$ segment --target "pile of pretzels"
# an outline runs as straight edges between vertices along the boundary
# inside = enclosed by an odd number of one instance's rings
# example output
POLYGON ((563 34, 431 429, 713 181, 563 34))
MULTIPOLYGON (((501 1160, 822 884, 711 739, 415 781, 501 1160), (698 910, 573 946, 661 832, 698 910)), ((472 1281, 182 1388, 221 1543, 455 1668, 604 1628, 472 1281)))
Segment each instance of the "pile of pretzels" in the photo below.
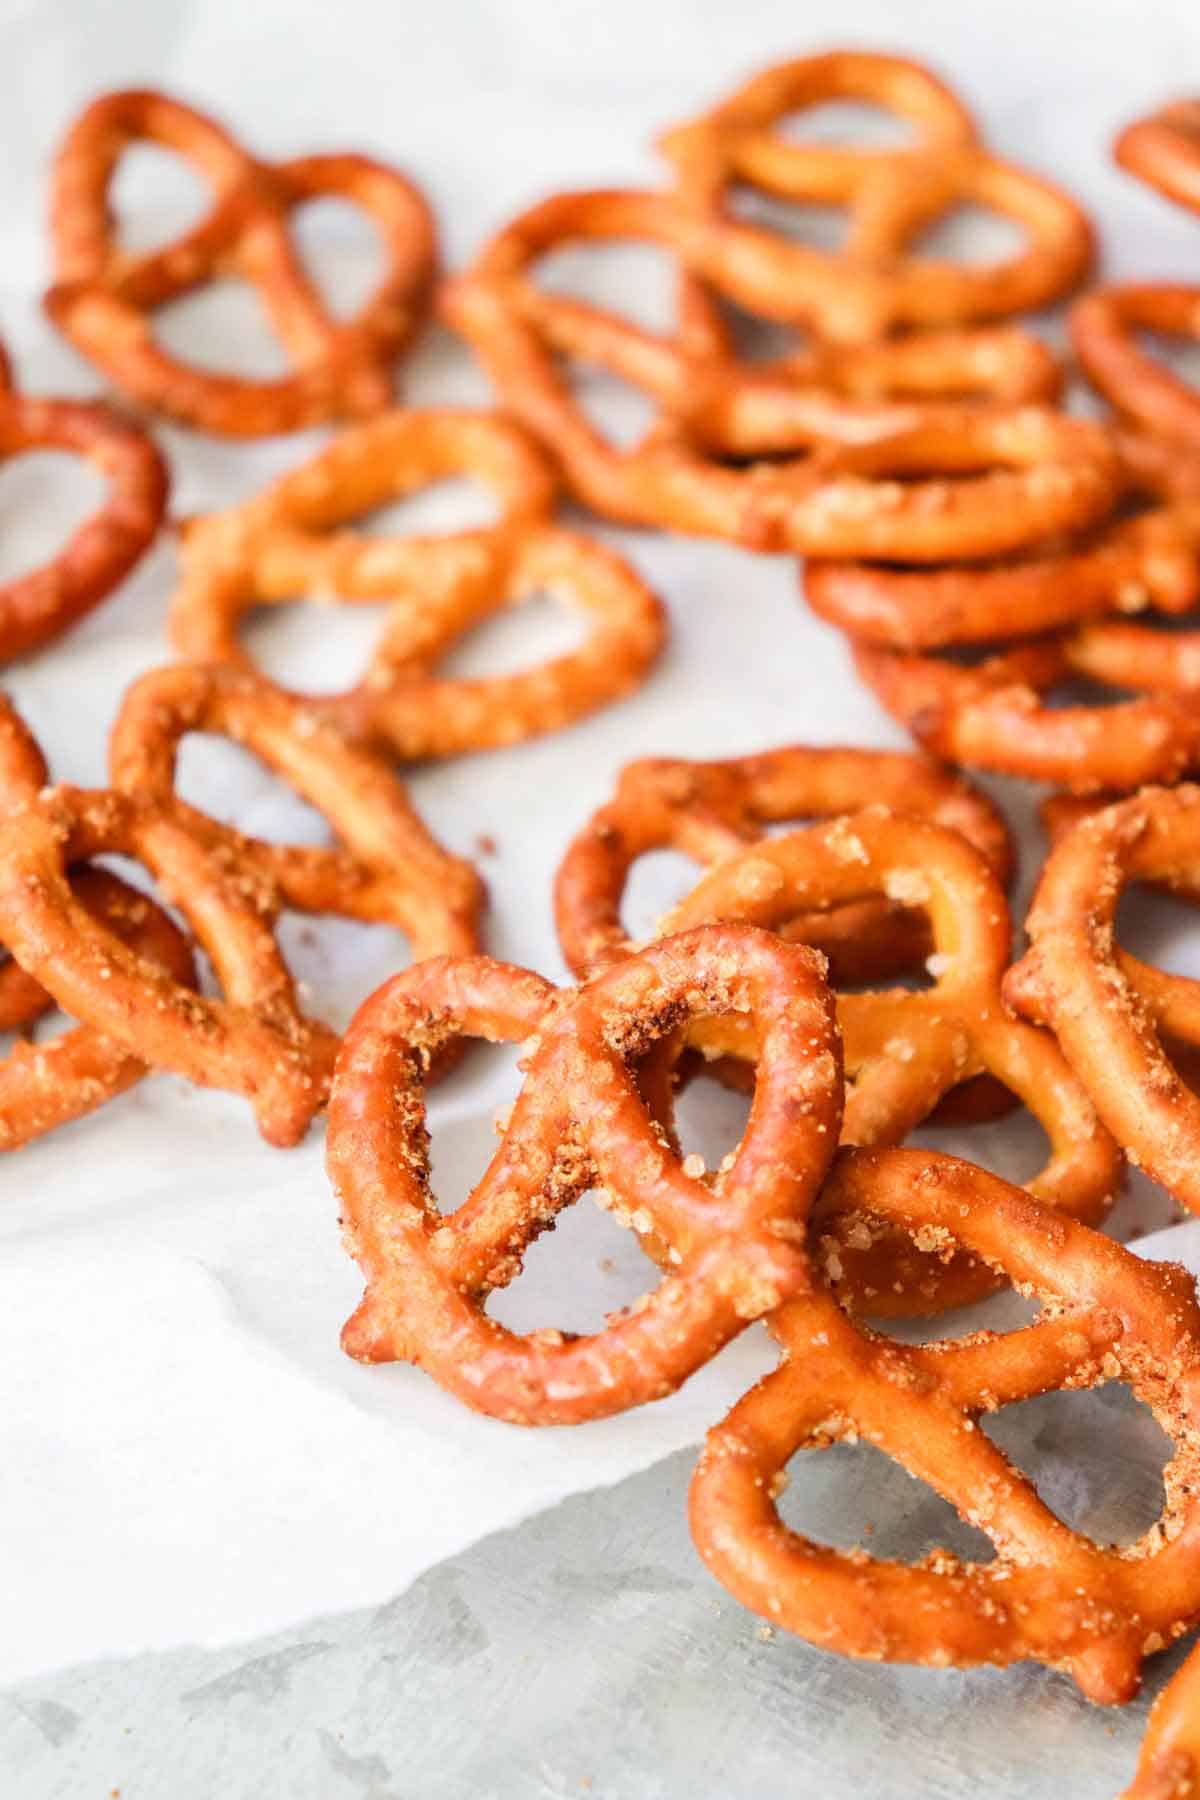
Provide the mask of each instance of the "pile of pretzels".
MULTIPOLYGON (((87 457, 107 481, 108 499, 44 568, 0 588, 0 658, 38 655, 116 590, 166 525, 169 481, 156 421, 239 439, 337 425, 324 449, 228 510, 177 521, 178 579, 166 612, 177 662, 141 677, 119 702, 105 789, 57 784, 17 708, 0 698, 0 1021, 17 1040, 0 1066, 0 1148, 14 1149, 90 1113, 152 1070, 244 1096, 269 1143, 294 1146, 327 1109, 328 1164, 347 1247, 366 1279, 342 1345, 363 1363, 410 1361, 471 1409, 523 1426, 575 1425, 666 1396, 756 1320, 778 1341, 779 1363, 710 1434, 691 1485, 690 1528, 713 1576, 769 1622, 841 1655, 954 1668, 1038 1660, 1103 1704, 1132 1698, 1145 1660, 1200 1624, 1200 1303, 1182 1268, 1140 1260, 1100 1231, 1129 1163, 1200 1214, 1200 983, 1138 961, 1116 939, 1117 905, 1135 883, 1200 901, 1200 587, 1200 396, 1143 337, 1200 338, 1200 287, 1144 283, 1090 289, 1067 314, 1074 362, 1103 405, 1065 411, 1068 369, 1037 335, 1011 321, 1078 292, 1094 261, 1088 217, 1058 186, 994 155, 958 96, 916 63, 856 50, 774 66, 660 141, 671 178, 658 189, 558 193, 507 223, 462 271, 441 278, 431 211, 404 174, 354 153, 261 162, 209 117, 154 91, 101 97, 67 131, 51 170, 49 319, 108 380, 106 401, 30 398, 0 362, 0 457, 48 447, 87 457), (730 761, 638 760, 563 852, 552 902, 571 987, 484 954, 482 880, 428 832, 398 770, 562 730, 645 682, 665 641, 668 611, 630 563, 574 521, 579 514, 799 557, 806 604, 847 635, 859 676, 918 742, 914 753, 790 745, 730 761), (1103 1547, 1059 1519, 986 1432, 987 1416, 1029 1396, 1115 1381, 1147 1405, 1172 1443, 1160 1518, 1136 1543, 1103 1547), (986 1563, 936 1550, 912 1566, 812 1542, 777 1510, 795 1452, 863 1440, 933 1487, 993 1543, 986 1563), (636 1236, 656 1284, 593 1334, 505 1328, 486 1308, 563 1209, 589 1195, 636 1236), (520 1044, 523 1083, 484 1176, 458 1209, 444 1213, 432 1191, 424 1093, 474 1039, 520 1044), (256 665, 243 629, 251 613, 301 595, 389 606, 370 666, 342 693, 290 692, 256 665), (407 936, 412 963, 364 1000, 343 1038, 314 1013, 278 946, 278 918, 292 910, 392 925, 407 936), (179 744, 198 731, 240 743, 329 821, 329 846, 267 843, 210 816, 175 791, 179 744), (271 382, 212 372, 163 349, 154 313, 229 275, 252 283, 291 366, 271 382), (540 262, 565 245, 630 240, 663 248, 676 266, 675 327, 663 335, 537 283, 540 262), (211 208, 185 235, 143 254, 121 247, 109 198, 124 151, 146 140, 185 157, 211 190, 211 208), (378 228, 385 274, 356 316, 334 318, 296 250, 291 214, 322 196, 352 202, 378 228), (483 619, 547 591, 584 615, 582 646, 513 675, 452 677, 446 653, 483 619), (496 412, 396 407, 396 369, 431 315, 464 338, 495 387, 496 412), (1044 1129, 1046 1161, 1023 1187, 908 1141, 930 1119, 972 1128, 1023 1106, 1044 1129), (1015 963, 1008 825, 965 769, 1050 783, 1042 814, 1050 845, 1015 963), (493 497, 494 523, 437 536, 363 535, 356 523, 427 484, 466 473, 493 497), (683 1088, 707 1081, 750 1096, 744 1135, 715 1169, 681 1147, 674 1106, 683 1088), (643 942, 624 925, 624 889, 639 858, 668 848, 693 860, 699 879, 643 942), (1021 250, 988 264, 923 255, 925 235, 964 206, 1000 212, 1021 230, 1021 250), (1041 1302, 1032 1324, 908 1343, 882 1322, 934 1318, 1009 1287, 1041 1302), (646 395, 653 423, 632 445, 607 438, 577 396, 576 377, 597 367, 646 395), (804 112, 833 100, 881 107, 908 129, 899 146, 803 136, 804 112), (846 235, 835 251, 783 234, 763 203, 837 209, 846 235), (745 346, 764 323, 795 334, 784 353, 756 359, 745 346), (102 865, 114 854, 143 864, 157 899, 102 865), (33 1029, 56 1006, 74 1023, 48 1041, 33 1029)), ((1158 1701, 1129 1797, 1200 1797, 1200 1651, 1158 1701)), ((1200 214, 1200 101, 1180 101, 1128 126, 1117 161, 1173 201, 1200 214)))

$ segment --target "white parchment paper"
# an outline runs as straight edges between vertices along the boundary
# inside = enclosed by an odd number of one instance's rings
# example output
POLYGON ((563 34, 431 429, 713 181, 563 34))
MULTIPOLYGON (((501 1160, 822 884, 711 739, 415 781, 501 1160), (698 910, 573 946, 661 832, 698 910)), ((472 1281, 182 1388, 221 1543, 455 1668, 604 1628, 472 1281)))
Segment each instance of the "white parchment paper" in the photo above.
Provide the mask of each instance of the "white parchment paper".
MULTIPOLYGON (((615 1480, 696 1439, 768 1360, 762 1339, 750 1333, 670 1402, 576 1431, 520 1432, 468 1415, 414 1369, 361 1370, 339 1355, 336 1335, 360 1288, 338 1245, 319 1132, 286 1154, 260 1144, 244 1104, 161 1077, 0 1165, 0 1680, 145 1648, 254 1636, 311 1615, 385 1599, 438 1560, 570 1493, 615 1480)), ((397 159, 438 206, 449 259, 459 259, 511 211, 552 188, 656 178, 649 138, 765 59, 838 39, 909 47, 936 60, 981 111, 998 147, 1060 177, 1094 207, 1112 271, 1195 276, 1197 228, 1109 167, 1104 148, 1121 121, 1196 78, 1197 22, 1167 0, 1145 5, 926 5, 903 19, 885 4, 777 9, 762 1, 701 13, 685 4, 441 4, 435 9, 140 0, 112 12, 74 3, 4 10, 5 157, 0 160, 0 320, 24 383, 40 391, 96 392, 98 380, 41 322, 43 161, 67 119, 94 90, 150 80, 222 112, 264 154, 351 146, 397 159)), ((793 565, 716 545, 609 531, 671 603, 674 636, 662 667, 635 699, 551 740, 413 772, 413 797, 447 845, 479 858, 493 895, 486 940, 493 952, 560 975, 550 913, 550 880, 565 845, 632 755, 737 753, 792 740, 892 745, 901 738, 852 678, 841 641, 802 610, 793 565)), ((164 628, 174 550, 164 541, 119 596, 64 642, 5 675, 62 779, 102 782, 105 738, 126 682, 169 657, 164 628)), ((513 1321, 586 1325, 637 1291, 644 1272, 635 1249, 586 1205, 535 1251, 519 1288, 499 1303, 513 1321)), ((40 457, 0 472, 0 573, 35 562, 94 497, 89 477, 40 457)), ((455 1075, 433 1104, 438 1178, 451 1205, 484 1166, 494 1109, 513 1091, 511 1062, 481 1054, 455 1075)), ((246 448, 166 430, 177 514, 229 503, 322 443, 321 433, 246 448)), ((321 829, 307 811, 229 745, 189 744, 184 791, 250 831, 293 838, 321 829)), ((287 943, 316 1008, 339 1021, 404 955, 388 934, 289 925, 287 943)), ((334 687, 353 670, 370 624, 301 605, 255 637, 268 668, 284 677, 334 687)), ((163 334, 216 365, 257 371, 279 366, 245 295, 227 291, 172 309, 163 334)), ((670 283, 652 252, 601 268, 574 258, 554 277, 665 323, 670 283)), ((474 670, 541 657, 570 638, 570 626, 536 606, 479 634, 457 665, 474 670)), ((336 209, 305 222, 305 241, 343 304, 370 278, 370 243, 336 209)), ((142 243, 176 230, 189 185, 147 156, 118 190, 142 243)), ((434 335, 405 374, 404 397, 419 403, 483 399, 487 392, 462 349, 434 335)), ((1175 916, 1146 912, 1143 944, 1199 970, 1196 940, 1175 916)), ((678 889, 681 872, 665 858, 638 877, 631 913, 646 923, 678 889)), ((1032 1165, 1025 1133, 1007 1127, 986 1137, 989 1161, 1016 1175, 1032 1165)), ((474 502, 454 490, 402 511, 401 523, 465 520, 474 502)), ((698 1146, 727 1141, 736 1112, 724 1100, 689 1121, 698 1146)), ((1170 1210, 1144 1186, 1120 1211, 1123 1229, 1164 1223, 1170 1210)), ((1027 866, 1038 854, 1029 796, 1008 785, 1001 798, 1021 828, 1027 866)), ((1190 1226, 1146 1247, 1200 1265, 1200 1231, 1190 1226)), ((633 420, 628 398, 602 396, 620 426, 633 420)))

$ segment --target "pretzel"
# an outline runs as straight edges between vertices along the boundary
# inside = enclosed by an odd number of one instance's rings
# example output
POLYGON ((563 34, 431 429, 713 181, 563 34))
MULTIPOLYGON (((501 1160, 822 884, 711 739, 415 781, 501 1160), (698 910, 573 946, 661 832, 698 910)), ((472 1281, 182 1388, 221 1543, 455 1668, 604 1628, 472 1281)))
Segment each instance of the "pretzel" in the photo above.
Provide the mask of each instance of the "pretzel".
MULTIPOLYGON (((630 953, 633 947, 621 919, 621 899, 633 864, 648 852, 673 848, 705 866, 716 864, 761 838, 767 825, 854 812, 869 800, 881 801, 958 830, 975 843, 1004 882, 1012 870, 1012 849, 1008 831, 998 812, 981 793, 927 759, 899 753, 793 745, 741 758, 701 762, 656 758, 629 763, 621 772, 613 798, 596 812, 569 846, 554 883, 556 926, 565 961, 581 978, 630 953)), ((830 959, 832 979, 843 985, 894 976, 921 965, 933 947, 924 915, 882 896, 783 921, 783 935, 814 945, 830 959)))
MULTIPOLYGON (((1121 1165, 1115 1145, 1051 1035, 1013 1020, 1002 1005, 1001 981, 1010 956, 1011 920, 1000 883, 978 848, 946 826, 876 807, 759 843, 716 865, 659 924, 665 936, 715 920, 734 920, 770 929, 810 909, 826 910, 882 894, 926 912, 936 948, 926 965, 935 980, 931 989, 840 993, 836 1002, 848 1081, 842 1137, 846 1143, 869 1147, 897 1144, 926 1120, 950 1089, 987 1075, 1000 1083, 1038 1119, 1049 1141, 1050 1158, 1028 1185, 1035 1196, 1072 1216, 1098 1224, 1115 1198, 1121 1165)), ((996 1287, 994 1272, 981 1263, 872 1234, 842 1220, 818 1240, 833 1289, 857 1309, 878 1317, 931 1313, 978 1298, 996 1287)), ((687 1039, 707 1056, 756 1060, 755 1032, 742 1020, 722 1017, 692 1025, 687 1039)))
POLYGON ((1038 639, 1024 640, 969 667, 943 657, 908 655, 859 642, 854 649, 856 672, 928 752, 965 767, 998 771, 1056 783, 1080 794, 1110 789, 1127 791, 1149 782, 1174 782, 1200 764, 1200 714, 1195 703, 1196 638, 1157 638, 1149 628, 1102 621, 1038 639), (1154 678, 1157 690, 1113 705, 1075 704, 1054 709, 1043 702, 1055 688, 1083 677, 1116 681, 1121 688, 1137 687, 1143 674, 1154 678))
POLYGON ((1116 453, 1101 427, 1038 407, 967 407, 949 401, 862 412, 846 398, 769 375, 767 396, 751 386, 742 396, 742 411, 724 401, 723 337, 694 295, 683 324, 687 353, 583 304, 542 293, 528 276, 532 263, 569 240, 631 238, 677 245, 679 213, 661 196, 617 190, 557 195, 508 224, 442 297, 442 312, 474 347, 507 409, 556 454, 573 494, 596 512, 621 521, 725 538, 759 549, 818 555, 876 556, 913 563, 988 556, 1088 522, 1109 509, 1120 480, 1116 453), (670 396, 682 419, 663 412, 641 444, 617 449, 589 422, 555 363, 562 350, 600 362, 655 396, 670 396), (810 454, 738 469, 722 465, 690 436, 694 428, 702 439, 774 449, 816 444, 810 454), (697 359, 714 361, 716 387, 689 378, 697 359))
POLYGON ((1131 881, 1149 880, 1192 897, 1200 886, 1200 786, 1186 785, 1173 789, 1150 789, 1080 819, 1055 845, 1045 865, 1027 922, 1031 948, 1005 979, 1005 995, 1010 1004, 1051 1027, 1066 1057, 1129 1157, 1191 1209, 1200 1211, 1200 1164, 1196 1150, 1200 1128, 1200 1099, 1185 1085, 1163 1048, 1162 1037, 1194 1049, 1200 1042, 1200 982, 1158 971, 1118 947, 1113 923, 1121 893, 1131 881))
POLYGON ((429 834, 387 763, 346 742, 336 730, 276 688, 233 669, 217 666, 165 668, 144 676, 128 690, 112 733, 109 776, 115 790, 172 817, 253 900, 260 918, 272 925, 284 908, 391 925, 406 933, 415 960, 438 954, 470 954, 479 947, 478 922, 484 899, 482 883, 470 864, 446 853, 429 834), (338 848, 284 845, 247 837, 186 804, 175 792, 175 766, 181 740, 191 732, 220 733, 248 749, 329 820, 339 839, 338 848))
POLYGON ((1037 1322, 1021 1330, 911 1346, 876 1336, 846 1318, 829 1293, 818 1290, 785 1306, 770 1322, 785 1358, 709 1436, 691 1486, 690 1517, 694 1541, 712 1573, 745 1605, 826 1649, 871 1660, 962 1667, 1033 1660, 1071 1675, 1090 1700, 1124 1702, 1136 1691, 1141 1662, 1200 1617, 1200 1316, 1192 1279, 1179 1267, 1148 1262, 970 1164, 924 1150, 844 1153, 825 1188, 830 1206, 968 1249, 1046 1303, 1037 1322), (1162 1516, 1136 1545, 1101 1547, 1061 1522, 980 1426, 998 1408, 1050 1391, 1091 1387, 1115 1379, 1126 1382, 1174 1442, 1162 1516), (817 1544, 782 1524, 775 1503, 795 1451, 862 1439, 936 1490, 996 1545, 993 1562, 965 1563, 943 1548, 908 1566, 817 1544))
MULTIPOLYGON (((303 1018, 297 1009, 290 976, 258 907, 258 895, 237 869, 216 862, 173 813, 121 793, 44 784, 34 779, 40 758, 6 756, 5 814, 0 820, 0 941, 67 1014, 126 1048, 140 1063, 181 1074, 195 1083, 243 1094, 251 1101, 263 1136, 279 1146, 296 1143, 325 1099, 337 1041, 328 1029, 303 1018), (166 898, 181 909, 212 962, 226 999, 210 999, 190 991, 172 970, 141 955, 137 931, 129 943, 89 912, 72 887, 71 871, 91 857, 128 856, 153 871, 166 898)), ((0 734, 9 742, 23 734, 11 705, 0 697, 0 734)))
POLYGON ((682 252, 697 273, 754 313, 785 320, 803 319, 829 340, 866 344, 899 327, 956 325, 1045 306, 1079 283, 1094 253, 1091 229, 1083 212, 1062 190, 983 151, 970 115, 949 89, 923 68, 900 58, 837 50, 769 67, 710 111, 658 140, 674 170, 676 195, 694 223, 682 252), (770 129, 788 113, 836 99, 864 100, 883 108, 914 128, 911 144, 885 149, 793 141, 770 129), (1002 214, 1021 224, 1030 242, 1017 255, 978 266, 913 255, 921 235, 953 210, 972 203, 1002 214), (739 218, 730 205, 730 189, 739 182, 783 199, 846 210, 846 242, 835 254, 797 243, 739 218))
POLYGON ((1119 1800, 1193 1800, 1200 1791, 1200 1652, 1193 1650, 1153 1705, 1144 1739, 1134 1781, 1123 1793, 1119 1800))
POLYGON ((1141 348, 1134 334, 1139 330, 1151 330, 1194 340, 1200 339, 1200 288, 1175 284, 1123 284, 1100 289, 1075 302, 1069 318, 1072 345, 1090 381, 1121 414, 1178 445, 1181 453, 1200 452, 1200 391, 1141 348))
POLYGON ((1107 522, 1079 541, 987 566, 958 566, 929 570, 906 570, 861 563, 809 562, 803 570, 804 594, 813 611, 857 639, 898 650, 922 650, 1016 638, 1067 626, 1107 613, 1133 614, 1151 608, 1167 614, 1181 614, 1200 602, 1200 460, 1184 457, 1163 440, 1125 431, 1117 434, 1128 496, 1151 503, 1139 516, 1107 522))
POLYGON ((1126 127, 1117 140, 1113 151, 1118 163, 1174 201, 1200 213, 1200 100, 1184 99, 1165 105, 1154 113, 1126 127))
POLYGON ((56 558, 30 573, 0 584, 0 660, 9 661, 32 651, 71 627, 112 593, 139 560, 159 532, 167 503, 168 477, 164 459, 148 436, 98 403, 26 396, 16 391, 8 356, 0 345, 0 461, 34 450, 51 449, 83 458, 105 479, 110 492, 101 508, 76 528, 56 558))
POLYGON ((743 1327, 807 1285, 809 1264, 797 1239, 836 1142, 841 1108, 841 1068, 836 1028, 818 954, 749 929, 717 926, 651 946, 574 992, 561 992, 534 974, 483 958, 429 961, 393 978, 364 1004, 345 1038, 329 1110, 328 1163, 351 1251, 366 1273, 366 1296, 342 1334, 346 1351, 363 1361, 411 1360, 472 1408, 521 1424, 571 1423, 612 1414, 672 1391, 743 1327), (590 1187, 619 1220, 632 1226, 666 1266, 660 1287, 593 1334, 581 1337, 548 1328, 521 1335, 485 1316, 485 1296, 515 1278, 527 1245, 590 1187), (705 1176, 664 1139, 639 1092, 638 1064, 689 1017, 747 1009, 762 1037, 758 1084, 745 1136, 718 1172, 705 1176), (429 1058, 458 1034, 525 1043, 525 1082, 487 1171, 464 1205, 444 1217, 431 1194, 422 1087, 429 1058))
POLYGON ((423 198, 398 171, 355 154, 316 155, 268 165, 253 158, 211 118, 163 94, 132 89, 98 98, 77 118, 57 152, 51 172, 50 228, 54 254, 54 284, 45 297, 46 312, 62 332, 134 401, 192 427, 240 438, 295 430, 331 419, 367 417, 392 404, 392 366, 423 316, 437 256, 432 219, 423 198), (287 377, 268 381, 216 374, 179 361, 155 341, 150 314, 176 299, 231 274, 252 284, 294 367, 287 377), (146 141, 176 152, 197 170, 212 192, 212 206, 203 219, 175 241, 140 255, 119 248, 109 196, 112 181, 127 146, 146 141), (382 238, 386 266, 383 279, 361 310, 351 319, 334 318, 307 272, 291 236, 290 215, 295 208, 329 196, 345 200, 369 217, 382 238))
POLYGON ((490 413, 398 410, 344 433, 323 451, 236 508, 192 521, 183 538, 181 584, 172 602, 169 628, 184 656, 254 670, 237 632, 245 614, 257 606, 288 603, 305 590, 351 603, 391 600, 385 635, 363 677, 344 694, 298 695, 311 715, 406 759, 437 757, 507 744, 566 725, 637 687, 662 647, 665 631, 664 609, 628 564, 592 540, 549 522, 555 486, 545 459, 517 429, 490 413), (581 648, 531 670, 479 679, 440 677, 436 664, 461 636, 488 616, 545 590, 583 613, 592 630, 581 648), (345 529, 350 521, 447 475, 473 473, 496 495, 501 515, 496 525, 442 536, 370 537, 345 529))

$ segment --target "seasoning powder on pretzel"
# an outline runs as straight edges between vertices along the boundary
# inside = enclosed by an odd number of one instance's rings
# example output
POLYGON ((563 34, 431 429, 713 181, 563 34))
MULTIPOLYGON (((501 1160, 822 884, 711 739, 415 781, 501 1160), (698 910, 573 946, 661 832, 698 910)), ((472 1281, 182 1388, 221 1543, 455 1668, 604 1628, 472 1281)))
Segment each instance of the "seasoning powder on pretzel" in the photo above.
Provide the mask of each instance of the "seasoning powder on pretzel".
POLYGON ((714 925, 649 947, 574 991, 559 991, 534 974, 483 958, 429 960, 386 983, 358 1012, 340 1055, 329 1118, 328 1161, 349 1249, 367 1276, 366 1296, 342 1334, 346 1350, 363 1361, 411 1360, 474 1409, 522 1424, 571 1423, 612 1414, 671 1392, 740 1330, 809 1283, 803 1224, 837 1142, 842 1100, 841 1049, 818 954, 747 927, 714 925), (588 1189, 637 1233, 665 1268, 660 1286, 593 1335, 578 1336, 552 1327, 523 1334, 502 1327, 483 1311, 488 1292, 511 1283, 532 1240, 588 1189), (749 1122, 740 1144, 712 1174, 680 1157, 642 1098, 638 1070, 649 1054, 691 1020, 732 1010, 753 1019, 761 1049, 749 1122), (423 1088, 430 1060, 447 1040, 463 1035, 524 1044, 525 1081, 487 1171, 464 1204, 444 1216, 431 1192, 423 1088))
POLYGON ((875 1335, 846 1316, 830 1293, 816 1290, 781 1309, 770 1322, 784 1359, 710 1434, 691 1486, 690 1519, 696 1545, 716 1579, 771 1622, 843 1655, 940 1667, 1004 1666, 1030 1659, 1071 1675, 1090 1700, 1121 1704, 1136 1692, 1141 1663, 1200 1617, 1200 1316, 1193 1279, 1180 1267, 1147 1261, 968 1163, 923 1151, 845 1152, 826 1187, 828 1205, 967 1248, 1045 1303, 1039 1319, 1021 1330, 914 1345, 875 1335), (1123 1380, 1172 1441, 1161 1516, 1135 1544, 1103 1547, 1062 1522, 986 1433, 982 1422, 1002 1407, 1056 1390, 1090 1387, 1123 1380), (995 1545, 994 1560, 967 1563, 943 1548, 910 1566, 816 1543, 784 1525, 776 1506, 797 1450, 866 1441, 932 1487, 995 1545))
POLYGON ((638 687, 662 648, 667 626, 662 605, 627 562, 596 541, 552 523, 555 480, 546 459, 518 429, 492 413, 397 411, 344 433, 320 453, 235 509, 193 520, 183 538, 181 584, 172 602, 170 624, 175 646, 191 659, 254 669, 238 632, 245 615, 258 606, 290 603, 304 591, 349 604, 390 601, 383 637, 363 677, 344 693, 298 695, 311 715, 405 760, 417 760, 497 747, 561 728, 638 687), (540 666, 474 680, 439 674, 438 662, 467 632, 497 612, 546 592, 582 616, 589 630, 582 646, 540 666), (494 525, 439 536, 373 537, 348 529, 362 515, 444 477, 465 473, 477 477, 495 496, 501 514, 494 525))

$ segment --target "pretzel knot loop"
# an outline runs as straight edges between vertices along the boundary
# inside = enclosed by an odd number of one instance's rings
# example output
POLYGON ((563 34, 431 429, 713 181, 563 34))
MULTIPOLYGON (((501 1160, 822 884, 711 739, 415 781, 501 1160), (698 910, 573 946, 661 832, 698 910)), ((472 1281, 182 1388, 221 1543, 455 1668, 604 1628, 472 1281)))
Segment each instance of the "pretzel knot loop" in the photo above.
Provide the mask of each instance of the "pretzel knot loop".
POLYGON ((56 155, 52 175, 50 224, 55 256, 54 284, 44 299, 47 312, 60 329, 131 398, 189 425, 225 435, 253 437, 299 429, 332 418, 369 416, 392 403, 392 365, 422 317, 436 264, 432 218, 421 196, 399 172, 355 154, 316 155, 269 166, 253 158, 211 119, 178 101, 156 92, 131 90, 100 97, 78 117, 56 155), (252 283, 296 370, 273 382, 208 373, 177 360, 155 341, 147 314, 231 272, 252 283), (142 255, 122 250, 116 241, 108 193, 121 156, 130 144, 143 140, 174 150, 195 166, 213 191, 213 206, 204 218, 181 238, 142 255), (374 222, 383 240, 386 272, 355 318, 335 320, 306 271, 290 234, 290 214, 299 206, 329 196, 350 201, 374 222))
POLYGON ((1090 1699, 1114 1704, 1132 1697, 1142 1659, 1188 1627, 1200 1607, 1200 1315, 1191 1278, 1181 1269, 1147 1262, 972 1165, 924 1151, 844 1152, 825 1190, 831 1204, 968 1247, 1047 1303, 1039 1320, 1022 1330, 908 1347, 850 1322, 827 1292, 813 1292, 784 1307, 770 1323, 786 1357, 710 1435, 693 1480, 690 1507, 693 1535, 709 1568, 743 1603, 824 1648, 867 1659, 962 1667, 1032 1659, 1071 1674, 1090 1699), (985 1432, 980 1421, 1001 1407, 1056 1389, 1093 1387, 1124 1380, 1174 1442, 1161 1518, 1137 1543, 1119 1548, 1098 1545, 1063 1524, 985 1432), (862 1439, 881 1450, 942 1495, 996 1546, 992 1563, 967 1563, 940 1548, 912 1567, 820 1545, 785 1527, 775 1507, 794 1453, 862 1439))
POLYGON ((366 1002, 347 1034, 331 1099, 328 1159, 349 1246, 367 1276, 366 1297, 344 1331, 344 1347, 361 1360, 411 1359, 473 1408, 524 1424, 566 1423, 603 1416, 669 1393, 747 1324, 809 1284, 802 1225, 836 1144, 841 1108, 840 1048, 820 956, 752 929, 721 926, 692 932, 648 948, 575 991, 560 992, 536 975, 482 958, 427 962, 393 979, 366 1002), (520 1336, 485 1316, 486 1294, 511 1282, 532 1239, 589 1188, 638 1235, 666 1269, 659 1288, 589 1337, 548 1329, 520 1336), (753 1017, 762 1044, 753 1106, 742 1141, 714 1174, 696 1174, 652 1117, 639 1087, 639 1065, 688 1020, 728 1010, 753 1017), (443 1217, 431 1193, 422 1088, 429 1057, 457 1033, 526 1044, 525 1081, 490 1166, 466 1203, 443 1217))
POLYGON ((849 343, 869 342, 897 327, 955 324, 1035 308, 1059 297, 1082 277, 1092 257, 1092 237, 1085 215, 1060 188, 985 153, 970 115, 948 88, 920 66, 892 56, 840 52, 792 61, 767 69, 699 119, 668 132, 659 143, 674 167, 677 196, 693 223, 682 253, 694 270, 753 311, 772 318, 809 320, 827 337, 849 343), (885 149, 796 141, 770 129, 786 114, 840 98, 880 105, 912 128, 913 142, 885 149), (968 203, 993 209, 1022 225, 1029 241, 1016 255, 990 264, 968 265, 913 253, 921 235, 946 214, 968 203), (729 200, 735 182, 790 200, 848 210, 847 240, 836 253, 797 244, 737 216, 729 200))
POLYGON ((6 353, 0 346, 0 461, 38 450, 56 450, 86 459, 105 481, 110 491, 99 510, 77 527, 55 559, 28 574, 0 584, 0 661, 25 655, 71 626, 108 596, 138 562, 159 532, 167 503, 168 477, 165 461, 149 436, 98 403, 30 396, 17 392, 6 353))
POLYGON ((416 760, 513 743, 561 727, 637 687, 662 647, 666 628, 663 607, 627 562, 593 540, 551 522, 556 484, 546 459, 520 431, 495 415, 447 410, 395 411, 342 434, 323 451, 236 508, 192 520, 184 536, 182 582, 172 602, 170 627, 176 647, 189 658, 254 670, 239 634, 242 618, 256 606, 285 604, 306 592, 338 603, 391 602, 383 636, 362 678, 343 693, 299 695, 309 715, 404 759, 416 760), (589 631, 580 647, 544 664, 509 674, 470 679, 439 674, 438 663, 464 634, 503 608, 515 606, 544 591, 582 615, 589 631), (466 473, 476 477, 496 499, 500 515, 493 525, 436 536, 370 536, 349 528, 362 515, 447 476, 466 473))

